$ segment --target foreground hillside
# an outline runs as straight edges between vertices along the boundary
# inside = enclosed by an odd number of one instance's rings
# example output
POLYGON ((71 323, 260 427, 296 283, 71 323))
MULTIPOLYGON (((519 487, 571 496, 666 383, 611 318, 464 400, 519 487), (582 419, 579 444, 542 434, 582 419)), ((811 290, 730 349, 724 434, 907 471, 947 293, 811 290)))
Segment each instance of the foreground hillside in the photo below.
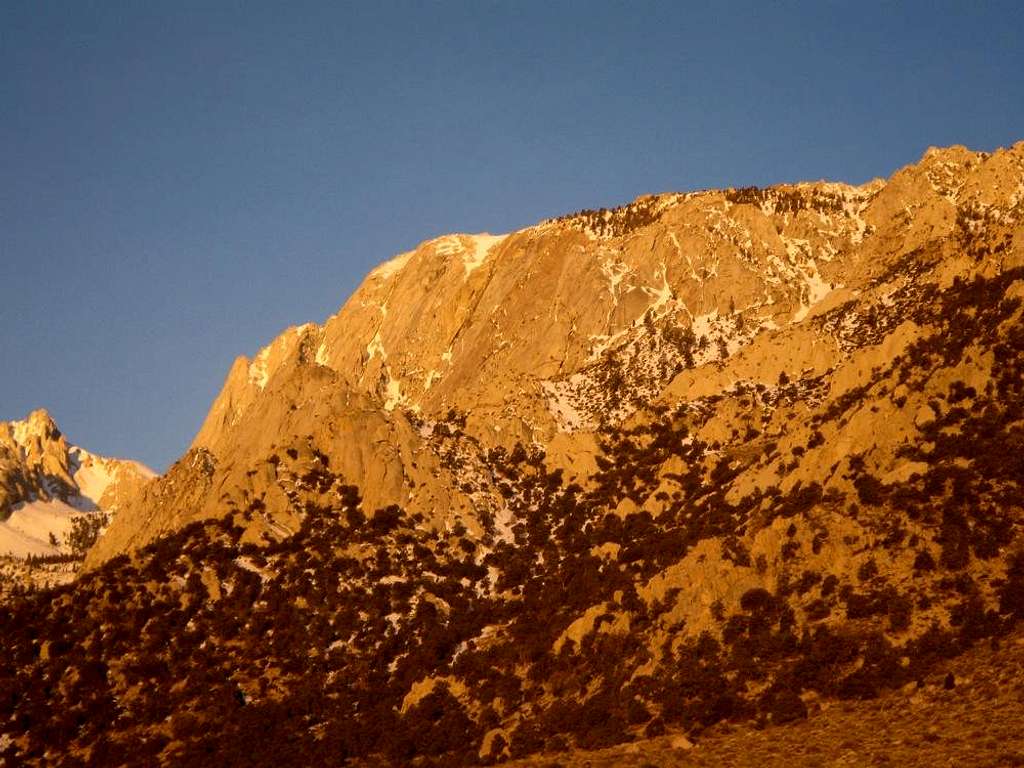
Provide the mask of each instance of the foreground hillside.
MULTIPOLYGON (((691 524, 640 518, 627 526, 589 512, 591 500, 559 487, 559 477, 538 471, 536 458, 496 462, 529 501, 516 515, 517 546, 476 542, 463 531, 427 532, 396 507, 363 514, 357 492, 331 473, 322 455, 277 460, 281 487, 291 493, 304 519, 299 531, 268 547, 242 541, 246 516, 259 513, 258 504, 216 523, 196 523, 149 546, 132 559, 122 555, 71 585, 0 608, 6 651, 0 670, 6 752, 11 761, 47 764, 182 765, 279 763, 462 764, 576 748, 595 749, 672 730, 697 735, 721 721, 781 724, 800 720, 820 701, 869 699, 935 675, 936 666, 983 640, 1005 637, 1024 614, 1024 558, 1017 552, 1002 579, 985 573, 1006 561, 979 541, 964 544, 965 565, 943 558, 895 578, 861 569, 854 583, 808 570, 782 579, 776 589, 750 588, 719 624, 689 638, 684 622, 673 618, 688 582, 664 590, 664 571, 716 520, 700 517, 691 524)), ((776 510, 794 523, 809 512, 803 502, 784 496, 776 510)), ((874 557, 920 553, 911 546, 875 541, 874 557)), ((628 477, 636 467, 620 456, 628 477)))
POLYGON ((292 328, 252 361, 237 362, 190 453, 128 501, 75 583, 0 607, 6 654, 0 661, 0 741, 10 761, 33 764, 475 764, 597 750, 684 733, 694 740, 745 724, 810 729, 835 713, 930 679, 960 655, 1016 637, 1024 610, 1024 144, 988 155, 958 148, 929 152, 919 164, 861 188, 823 183, 651 197, 614 211, 584 212, 498 239, 457 237, 428 243, 379 269, 326 325, 292 328))
POLYGON ((675 734, 600 750, 540 755, 506 764, 511 768, 526 766, 541 768, 690 768, 724 766, 738 768, 890 765, 905 767, 953 765, 969 768, 1008 768, 1024 765, 1024 733, 1019 726, 1024 716, 1024 636, 1018 633, 1002 642, 985 644, 940 667, 931 675, 875 699, 818 704, 808 719, 777 727, 750 724, 714 726, 694 739, 675 734))

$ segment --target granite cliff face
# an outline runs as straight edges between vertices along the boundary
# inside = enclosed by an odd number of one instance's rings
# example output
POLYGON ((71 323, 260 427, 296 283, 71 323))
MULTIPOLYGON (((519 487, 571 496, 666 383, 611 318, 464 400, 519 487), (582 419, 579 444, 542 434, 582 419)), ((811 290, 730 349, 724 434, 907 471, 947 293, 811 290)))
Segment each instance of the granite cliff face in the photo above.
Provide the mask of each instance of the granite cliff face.
MULTIPOLYGON (((867 374, 866 370, 928 331, 903 323, 928 286, 1006 269, 1020 258, 1007 239, 1018 225, 1022 146, 988 156, 961 148, 929 151, 920 163, 860 187, 825 182, 647 197, 617 210, 581 212, 501 237, 454 235, 433 240, 376 268, 340 311, 321 326, 309 324, 287 330, 252 359, 238 358, 184 462, 201 469, 193 480, 166 479, 118 521, 91 561, 95 563, 192 519, 222 514, 226 498, 241 506, 248 497, 274 493, 272 480, 254 465, 289 447, 322 449, 374 506, 400 504, 441 526, 459 520, 474 529, 477 509, 502 505, 487 480, 449 471, 434 428, 454 418, 479 448, 533 446, 544 449, 549 463, 582 480, 593 467, 596 429, 623 425, 635 412, 658 402, 671 407, 747 387, 779 388, 779 378, 808 383, 827 401, 867 374), (977 240, 995 250, 979 262, 961 246, 977 240), (188 487, 188 505, 165 486, 188 487), (871 327, 882 315, 888 327, 871 327), (460 490, 474 479, 472 494, 460 490)), ((873 441, 877 426, 862 435, 846 428, 843 440, 873 441)), ((903 439, 909 436, 897 417, 884 423, 903 439)), ((714 422, 726 437, 737 426, 720 417, 714 422)), ((893 459, 878 455, 887 472, 898 471, 893 459)), ((849 447, 831 444, 837 456, 849 447)), ((801 461, 815 475, 823 469, 801 461)), ((268 515, 283 508, 269 503, 268 515)))
POLYGON ((239 358, 188 454, 126 502, 74 586, 3 609, 12 651, 0 680, 19 719, 0 734, 18 759, 44 761, 57 742, 64 754, 141 764, 250 759, 253 735, 308 762, 472 764, 684 732, 693 738, 719 721, 792 722, 834 699, 868 698, 928 676, 944 658, 1012 632, 1024 614, 1024 317, 1024 143, 990 154, 955 148, 928 151, 919 163, 860 187, 824 182, 646 197, 618 209, 581 212, 500 237, 455 235, 428 242, 378 268, 328 322, 289 329, 253 359, 239 358), (52 702, 37 691, 42 679, 69 679, 53 696, 89 713, 75 727, 31 725, 52 702), (69 623, 75 627, 57 654, 38 639, 69 623))

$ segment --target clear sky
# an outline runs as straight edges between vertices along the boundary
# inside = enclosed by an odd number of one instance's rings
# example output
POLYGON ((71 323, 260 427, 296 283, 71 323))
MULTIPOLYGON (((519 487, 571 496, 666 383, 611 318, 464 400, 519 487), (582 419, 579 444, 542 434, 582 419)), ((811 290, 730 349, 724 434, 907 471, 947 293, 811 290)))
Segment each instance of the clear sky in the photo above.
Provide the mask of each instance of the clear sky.
POLYGON ((35 406, 49 409, 72 440, 96 452, 138 458, 161 471, 186 449, 236 355, 252 355, 288 325, 321 320, 335 312, 374 264, 446 231, 503 232, 580 208, 616 205, 643 193, 826 178, 859 183, 917 160, 929 145, 962 144, 987 151, 1024 138, 1024 13, 1019 2, 792 3, 576 2, 152 2, 3 0, 0 17, 0 421, 22 417, 35 406))

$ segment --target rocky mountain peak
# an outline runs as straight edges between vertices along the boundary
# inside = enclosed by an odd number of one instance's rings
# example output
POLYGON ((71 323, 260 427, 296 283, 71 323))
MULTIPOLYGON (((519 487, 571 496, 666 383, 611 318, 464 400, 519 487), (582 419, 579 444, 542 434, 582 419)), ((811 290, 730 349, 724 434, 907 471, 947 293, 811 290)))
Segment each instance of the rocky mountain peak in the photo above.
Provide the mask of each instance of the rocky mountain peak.
POLYGON ((0 467, 3 467, 5 476, 0 479, 0 516, 10 511, 11 505, 37 497, 47 498, 53 495, 66 495, 73 492, 74 485, 70 472, 67 441, 48 412, 42 408, 30 413, 25 419, 9 422, 0 422, 0 467))
POLYGON ((44 452, 50 444, 56 444, 62 439, 62 435, 51 415, 44 409, 33 410, 25 419, 6 423, 5 433, 8 441, 12 441, 26 452, 44 452))
POLYGON ((0 423, 0 555, 51 555, 60 552, 60 546, 52 544, 49 534, 65 534, 75 513, 99 511, 115 512, 122 501, 136 492, 139 486, 155 476, 153 472, 137 462, 98 456, 69 443, 53 418, 45 409, 37 409, 21 420, 0 423))

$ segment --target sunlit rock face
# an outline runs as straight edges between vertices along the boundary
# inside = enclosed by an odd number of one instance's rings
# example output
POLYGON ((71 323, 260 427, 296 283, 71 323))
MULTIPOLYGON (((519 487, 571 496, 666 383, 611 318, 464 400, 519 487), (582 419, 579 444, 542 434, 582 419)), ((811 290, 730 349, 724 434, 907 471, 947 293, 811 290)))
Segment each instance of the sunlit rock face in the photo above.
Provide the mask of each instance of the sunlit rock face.
MULTIPOLYGON (((94 563, 193 519, 221 514, 226 500, 274 492, 265 472, 252 467, 290 446, 323 450, 373 505, 402 504, 441 526, 459 520, 475 530, 480 510, 501 508, 485 470, 447 467, 434 428, 453 418, 478 449, 536 446, 546 450, 549 463, 582 481, 593 468, 595 434, 625 424, 653 405, 675 408, 717 398, 711 427, 720 443, 759 418, 784 441, 807 441, 807 427, 775 393, 798 390, 800 405, 822 407, 870 375, 871 369, 935 329, 918 326, 922 301, 955 281, 1007 270, 1021 258, 1011 235, 1019 226, 1021 145, 989 155, 957 148, 929 150, 919 163, 859 187, 827 182, 644 197, 625 207, 563 216, 508 235, 449 235, 422 244, 376 268, 339 312, 322 324, 291 327, 254 357, 237 359, 191 448, 206 457, 178 469, 196 477, 148 489, 138 511, 123 515, 94 555, 94 563), (760 415, 750 411, 740 390, 762 387, 771 402, 760 415)), ((829 441, 830 455, 842 456, 867 439, 886 473, 899 471, 891 443, 909 438, 908 407, 892 417, 874 418, 866 433, 844 428, 844 442, 829 441)), ((787 482, 818 475, 826 468, 808 458, 787 473, 787 482)), ((761 485, 772 477, 774 466, 758 470, 761 485)), ((284 510, 269 499, 268 515, 284 510)))
POLYGON ((216 753, 225 763, 249 754, 255 737, 315 764, 350 758, 369 764, 472 764, 684 732, 695 737, 717 721, 794 722, 830 699, 868 698, 929 676, 945 658, 1012 631, 1024 612, 1024 321, 1024 143, 989 155, 960 148, 929 150, 919 163, 860 187, 825 182, 644 197, 622 208, 576 213, 505 235, 455 235, 433 240, 376 268, 335 317, 286 331, 252 359, 238 358, 189 453, 126 501, 86 562, 91 570, 66 592, 29 598, 8 608, 10 662, 0 662, 0 683, 19 713, 6 741, 13 756, 38 762, 51 752, 186 764, 216 753), (32 725, 44 707, 35 680, 74 679, 52 695, 105 714, 44 732, 32 725), (39 648, 39 637, 73 623, 60 653, 39 648))

